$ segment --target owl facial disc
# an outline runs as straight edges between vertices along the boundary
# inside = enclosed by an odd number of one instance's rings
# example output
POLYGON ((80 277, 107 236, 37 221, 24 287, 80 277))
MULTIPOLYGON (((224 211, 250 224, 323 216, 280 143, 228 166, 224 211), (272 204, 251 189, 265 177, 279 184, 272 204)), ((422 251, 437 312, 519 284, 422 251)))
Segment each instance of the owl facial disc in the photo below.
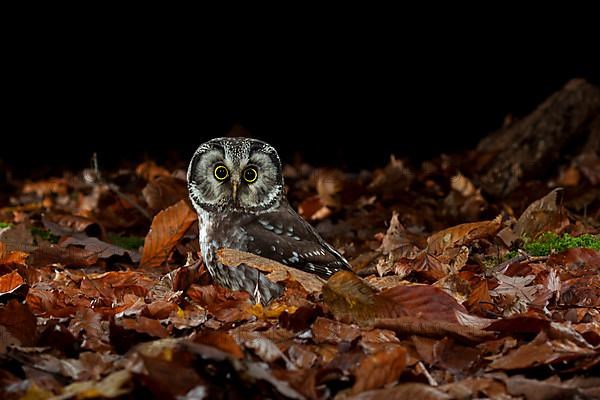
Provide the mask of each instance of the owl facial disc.
POLYGON ((281 162, 275 149, 267 143, 255 139, 241 138, 216 138, 199 146, 190 163, 187 174, 190 197, 194 205, 198 211, 221 211, 226 209, 238 212, 265 212, 277 207, 280 203, 283 196, 283 178, 281 172, 281 162))

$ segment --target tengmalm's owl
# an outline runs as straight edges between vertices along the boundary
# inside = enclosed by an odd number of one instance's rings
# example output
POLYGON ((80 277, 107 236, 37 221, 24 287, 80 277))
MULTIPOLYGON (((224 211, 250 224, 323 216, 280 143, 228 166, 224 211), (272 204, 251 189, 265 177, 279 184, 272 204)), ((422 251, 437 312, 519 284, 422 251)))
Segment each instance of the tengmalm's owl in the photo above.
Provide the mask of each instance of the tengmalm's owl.
POLYGON ((259 255, 298 269, 326 278, 340 270, 350 269, 348 262, 333 248, 323 240, 313 227, 294 211, 286 199, 280 159, 275 149, 267 143, 258 140, 245 138, 216 138, 199 146, 190 163, 187 175, 190 199, 199 216, 199 240, 206 267, 216 282, 228 288, 248 291, 257 302, 267 303, 282 292, 282 287, 266 279, 264 275, 252 268, 243 265, 236 268, 228 268, 219 263, 215 252, 221 248, 231 248, 259 255))

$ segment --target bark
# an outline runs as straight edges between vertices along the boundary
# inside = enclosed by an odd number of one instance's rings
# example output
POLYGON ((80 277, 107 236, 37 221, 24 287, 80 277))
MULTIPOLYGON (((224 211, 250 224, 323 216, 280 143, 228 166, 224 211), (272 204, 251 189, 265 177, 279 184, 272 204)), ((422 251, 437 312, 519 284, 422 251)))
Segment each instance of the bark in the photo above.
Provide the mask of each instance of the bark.
POLYGON ((591 146, 597 145, 593 137, 598 135, 598 129, 589 125, 593 121, 595 126, 600 112, 600 88, 581 80, 572 80, 562 89, 551 96, 529 115, 494 133, 483 139, 478 146, 478 151, 484 153, 489 161, 485 166, 480 176, 481 187, 490 195, 503 198, 517 188, 524 178, 531 178, 545 171, 548 165, 559 158, 562 149, 574 140, 588 134, 591 146))

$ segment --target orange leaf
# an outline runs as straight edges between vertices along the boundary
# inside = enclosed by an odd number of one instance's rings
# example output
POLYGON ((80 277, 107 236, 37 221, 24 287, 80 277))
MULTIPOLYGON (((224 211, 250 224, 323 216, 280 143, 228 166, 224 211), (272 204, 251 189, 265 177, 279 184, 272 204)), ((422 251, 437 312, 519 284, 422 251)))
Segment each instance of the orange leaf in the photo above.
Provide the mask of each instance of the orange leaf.
POLYGON ((345 322, 352 322, 365 325, 371 325, 380 319, 396 319, 410 316, 427 321, 443 322, 448 324, 465 325, 476 327, 487 325, 489 321, 468 314, 465 308, 461 305, 451 296, 439 288, 427 285, 401 285, 379 292, 351 272, 343 271, 333 275, 323 287, 323 299, 336 318, 345 322))
POLYGON ((181 200, 174 205, 160 212, 154 218, 150 230, 146 236, 140 266, 153 267, 160 266, 167 258, 171 251, 197 217, 195 213, 184 200, 181 200))
POLYGON ((157 212, 174 204, 178 201, 187 197, 187 190, 186 181, 184 180, 169 176, 160 176, 155 179, 151 180, 142 191, 143 196, 153 213, 157 212))
POLYGON ((6 294, 12 293, 14 297, 14 292, 25 284, 23 279, 16 270, 10 273, 0 276, 0 297, 6 294))
POLYGON ((154 337, 164 338, 168 336, 168 331, 161 325, 160 321, 142 316, 141 316, 136 319, 127 318, 123 318, 119 320, 120 325, 125 329, 129 330, 133 330, 139 333, 144 333, 154 337))
POLYGON ((324 280, 315 275, 305 272, 296 268, 292 268, 272 260, 253 254, 232 249, 222 248, 217 251, 217 255, 220 262, 225 265, 231 267, 236 267, 242 264, 267 273, 266 277, 273 282, 277 282, 284 281, 288 279, 299 282, 306 291, 310 293, 317 292, 321 290, 324 280))
POLYGON ((4 243, 0 241, 0 265, 20 264, 23 265, 25 264, 25 261, 29 255, 27 253, 19 251, 9 251, 7 247, 4 243))
POLYGON ((429 252, 434 255, 442 254, 445 250, 466 244, 474 240, 495 235, 501 228, 502 217, 500 215, 493 220, 461 224, 438 232, 430 236, 427 240, 429 252))
POLYGON ((152 181, 158 177, 168 177, 172 175, 168 170, 163 167, 158 166, 155 162, 151 161, 146 161, 137 166, 136 170, 136 174, 142 178, 148 181, 152 181))
POLYGON ((519 218, 514 227, 514 231, 517 236, 524 237, 532 239, 536 237, 541 233, 546 231, 559 232, 563 230, 569 223, 564 207, 558 204, 557 199, 557 195, 561 188, 556 188, 545 196, 531 203, 519 218))
POLYGON ((34 346, 37 340, 36 324, 36 318, 32 313, 27 305, 22 303, 15 299, 11 299, 8 303, 0 308, 0 326, 2 326, 14 337, 20 341, 21 345, 28 346, 34 346))
POLYGON ((407 353, 403 346, 395 345, 389 349, 378 352, 362 360, 356 370, 356 381, 352 389, 352 393, 358 393, 367 390, 377 388, 389 383, 395 382, 399 378, 406 366, 407 362, 407 353))
POLYGON ((532 342, 525 344, 502 357, 495 360, 490 366, 493 369, 508 370, 529 368, 536 366, 558 363, 594 355, 595 351, 589 348, 584 348, 569 340, 564 339, 560 340, 549 340, 545 332, 541 332, 532 342))
POLYGON ((341 342, 351 342, 358 337, 361 333, 358 327, 321 317, 317 317, 311 328, 315 343, 329 343, 337 345, 341 342))
POLYGON ((298 211, 300 215, 306 219, 313 220, 319 220, 327 218, 331 214, 331 210, 328 206, 323 203, 322 199, 318 196, 314 196, 306 199, 299 205, 298 211))
POLYGON ((229 333, 220 331, 204 331, 194 338, 194 342, 203 344, 217 348, 229 354, 236 359, 244 359, 244 353, 241 347, 229 333))

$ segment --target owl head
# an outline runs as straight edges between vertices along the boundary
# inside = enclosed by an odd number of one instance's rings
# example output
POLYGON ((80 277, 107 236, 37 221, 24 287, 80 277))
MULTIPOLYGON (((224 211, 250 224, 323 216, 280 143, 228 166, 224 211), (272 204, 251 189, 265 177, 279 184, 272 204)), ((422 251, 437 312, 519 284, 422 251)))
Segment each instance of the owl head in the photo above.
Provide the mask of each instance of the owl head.
POLYGON ((283 180, 280 160, 275 148, 262 141, 253 139, 233 137, 235 138, 216 138, 202 144, 196 151, 189 165, 187 176, 190 197, 197 211, 211 212, 229 210, 240 212, 264 212, 279 206, 283 196, 283 180))

